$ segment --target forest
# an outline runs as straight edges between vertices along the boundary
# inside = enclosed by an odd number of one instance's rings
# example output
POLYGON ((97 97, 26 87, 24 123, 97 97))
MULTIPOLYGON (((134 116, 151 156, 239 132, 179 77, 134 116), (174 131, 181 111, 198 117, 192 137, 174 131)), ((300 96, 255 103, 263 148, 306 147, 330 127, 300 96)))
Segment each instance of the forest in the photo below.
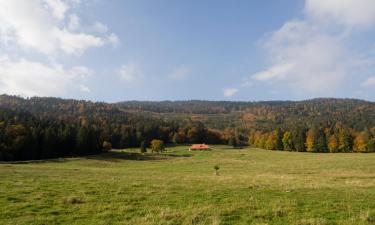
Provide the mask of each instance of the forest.
POLYGON ((375 103, 356 99, 338 99, 328 98, 299 101, 232 102, 228 101, 171 101, 153 102, 131 101, 115 103, 93 102, 89 101, 43 97, 22 98, 17 96, 0 95, 0 161, 27 160, 93 154, 113 148, 121 148, 138 147, 142 145, 148 146, 153 139, 161 140, 165 143, 186 144, 193 143, 228 144, 234 147, 249 146, 274 150, 309 152, 375 152, 375 103))

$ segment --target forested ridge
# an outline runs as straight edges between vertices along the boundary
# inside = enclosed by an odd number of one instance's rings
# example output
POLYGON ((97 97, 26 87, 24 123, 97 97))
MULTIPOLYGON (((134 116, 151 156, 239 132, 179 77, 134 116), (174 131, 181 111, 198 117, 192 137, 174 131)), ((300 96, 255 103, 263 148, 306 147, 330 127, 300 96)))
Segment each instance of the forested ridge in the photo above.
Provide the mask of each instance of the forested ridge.
POLYGON ((375 103, 356 99, 339 99, 327 98, 298 101, 233 102, 229 101, 164 101, 160 102, 130 101, 110 104, 108 103, 56 98, 35 97, 27 99, 15 96, 0 95, 0 160, 20 160, 35 159, 92 154, 111 147, 115 148, 138 147, 142 143, 147 146, 154 139, 159 139, 167 143, 192 143, 229 144, 235 146, 250 145, 256 147, 278 150, 320 152, 370 152, 375 151, 375 103))

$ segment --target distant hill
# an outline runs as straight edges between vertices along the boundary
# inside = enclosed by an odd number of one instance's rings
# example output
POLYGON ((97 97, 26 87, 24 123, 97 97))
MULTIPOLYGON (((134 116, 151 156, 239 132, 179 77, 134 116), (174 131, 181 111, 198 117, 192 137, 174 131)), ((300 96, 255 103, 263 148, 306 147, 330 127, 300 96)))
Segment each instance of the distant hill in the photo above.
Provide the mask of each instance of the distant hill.
POLYGON ((206 121, 213 115, 227 115, 221 118, 232 117, 233 122, 232 126, 239 126, 257 124, 266 124, 273 127, 280 125, 290 125, 301 122, 311 126, 314 123, 332 124, 338 122, 356 129, 361 130, 367 127, 373 127, 375 124, 375 103, 367 101, 354 99, 319 98, 310 100, 300 101, 273 101, 251 102, 212 101, 201 101, 197 100, 187 101, 164 101, 158 102, 130 101, 114 104, 124 111, 133 112, 148 112, 164 114, 164 118, 172 117, 176 119, 176 115, 183 115, 183 117, 198 118, 197 115, 201 115, 202 120, 206 121))

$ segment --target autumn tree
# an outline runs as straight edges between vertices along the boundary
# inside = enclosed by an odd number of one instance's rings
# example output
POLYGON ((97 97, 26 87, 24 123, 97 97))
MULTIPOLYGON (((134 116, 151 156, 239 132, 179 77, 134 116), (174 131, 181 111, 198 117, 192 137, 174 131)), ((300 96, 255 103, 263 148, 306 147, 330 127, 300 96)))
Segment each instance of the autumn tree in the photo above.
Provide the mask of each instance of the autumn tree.
POLYGON ((290 151, 294 150, 292 138, 292 136, 291 132, 287 131, 283 134, 282 142, 283 144, 283 149, 289 151, 290 151))
POLYGON ((248 145, 250 146, 254 146, 255 144, 255 136, 254 132, 250 132, 248 136, 248 145))
POLYGON ((355 137, 353 145, 353 151, 358 152, 367 152, 368 150, 368 146, 369 136, 370 138, 369 133, 364 131, 360 133, 355 137))
POLYGON ((326 137, 323 129, 321 128, 310 128, 307 134, 306 141, 306 150, 309 152, 326 152, 327 150, 327 146, 326 137))
POLYGON ((281 133, 279 130, 275 130, 270 133, 269 134, 266 141, 265 146, 267 149, 274 150, 282 150, 283 147, 281 133))
POLYGON ((336 135, 332 134, 334 135, 332 135, 329 137, 327 145, 329 152, 334 153, 338 151, 338 141, 336 135))
POLYGON ((306 136, 306 151, 310 152, 314 152, 316 149, 315 142, 314 131, 313 129, 309 129, 306 136))
POLYGON ((160 152, 164 151, 165 147, 164 146, 164 142, 162 140, 154 139, 151 141, 151 147, 150 145, 152 152, 160 152))

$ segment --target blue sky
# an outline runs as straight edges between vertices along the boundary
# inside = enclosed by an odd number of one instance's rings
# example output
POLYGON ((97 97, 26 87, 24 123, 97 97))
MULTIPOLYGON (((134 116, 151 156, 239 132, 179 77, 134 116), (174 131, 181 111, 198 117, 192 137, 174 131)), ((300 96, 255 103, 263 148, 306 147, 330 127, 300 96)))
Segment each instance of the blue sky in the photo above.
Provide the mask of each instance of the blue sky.
POLYGON ((116 0, 111 1, 97 0, 6 0, 0 2, 0 92, 25 96, 52 96, 112 102, 126 100, 180 100, 195 99, 218 100, 295 100, 319 97, 346 97, 375 101, 375 1, 371 0, 255 0, 251 1, 197 0, 182 1, 164 0, 151 1, 141 0, 116 0))

